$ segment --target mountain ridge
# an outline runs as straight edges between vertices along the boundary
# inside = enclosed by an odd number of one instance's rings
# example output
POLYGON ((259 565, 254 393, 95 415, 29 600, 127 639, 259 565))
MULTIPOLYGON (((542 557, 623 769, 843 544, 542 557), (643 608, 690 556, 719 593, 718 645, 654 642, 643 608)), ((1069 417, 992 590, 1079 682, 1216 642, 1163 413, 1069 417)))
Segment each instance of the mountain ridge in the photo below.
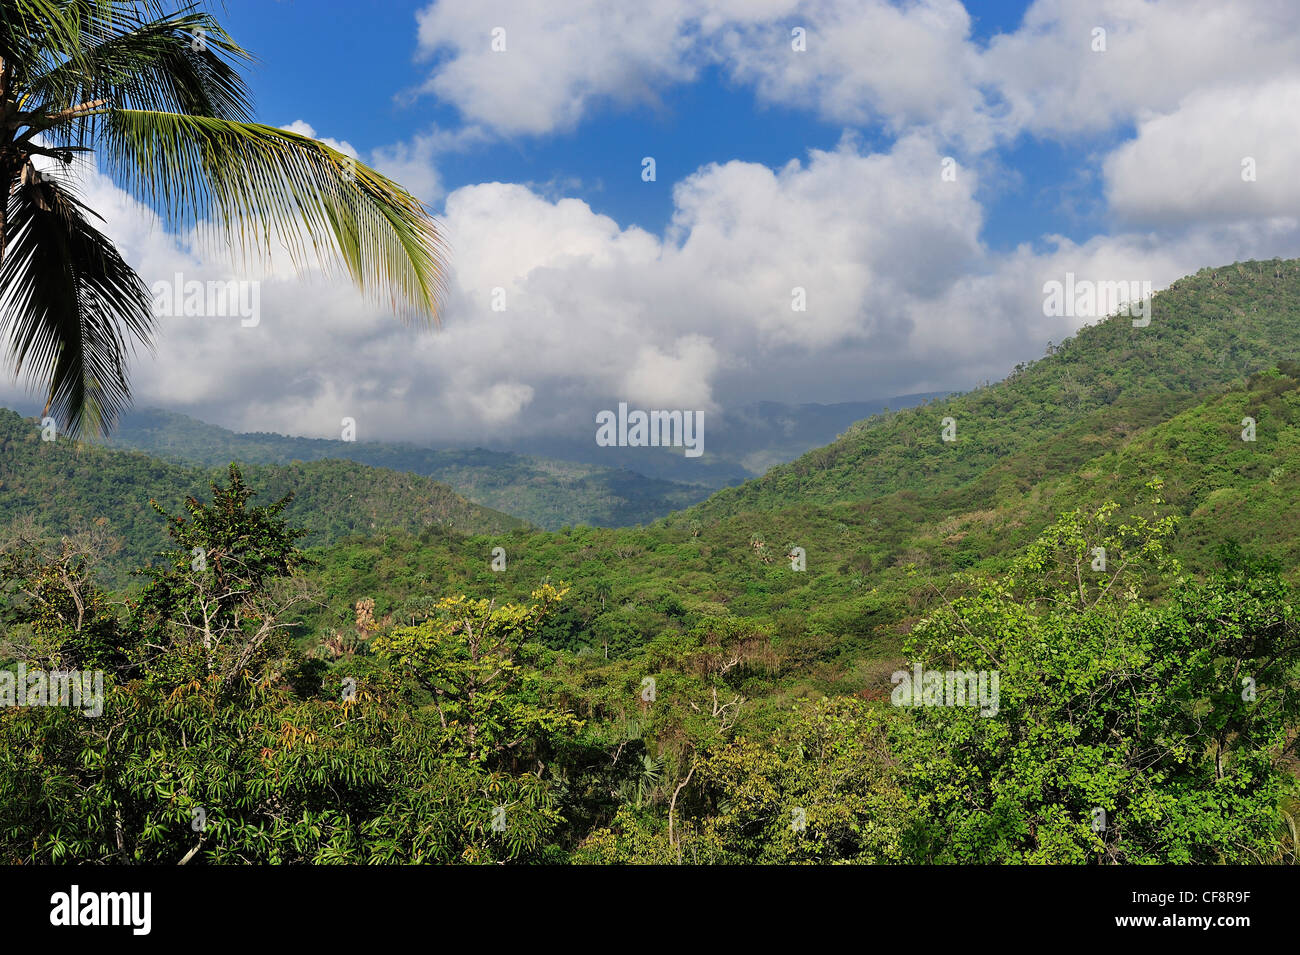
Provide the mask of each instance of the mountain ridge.
MULTIPOLYGON (((154 499, 167 511, 175 513, 186 496, 205 496, 212 481, 220 481, 223 469, 181 465, 139 452, 74 441, 62 436, 52 441, 43 441, 40 422, 0 408, 0 526, 19 518, 67 529, 98 527, 119 546, 118 563, 142 567, 167 543, 162 519, 148 503, 154 499)), ((445 485, 420 476, 348 462, 329 460, 280 466, 243 465, 245 478, 263 500, 273 500, 293 491, 294 499, 286 513, 308 532, 305 541, 315 546, 355 535, 396 529, 414 532, 467 533, 504 532, 531 526, 521 519, 466 501, 445 485)))
POLYGON ((949 574, 966 570, 996 570, 1061 512, 1116 500, 1125 512, 1149 507, 1151 482, 1165 480, 1163 511, 1184 517, 1176 550, 1195 574, 1215 564, 1217 547, 1228 539, 1286 561, 1293 577, 1300 554, 1256 506, 1244 510, 1253 520, 1234 522, 1225 507, 1252 492, 1279 516, 1300 516, 1286 499, 1300 470, 1295 357, 1300 355, 1300 260, 1206 269, 1158 300, 1153 323, 1166 322, 1168 338, 1128 339, 1141 332, 1120 315, 1084 330, 1062 355, 1018 368, 1004 381, 958 397, 868 420, 837 443, 643 528, 507 535, 454 542, 354 542, 323 556, 329 586, 376 599, 378 606, 413 613, 430 596, 429 583, 408 578, 406 567, 443 565, 446 590, 520 599, 543 578, 572 584, 572 617, 549 635, 561 647, 598 646, 626 650, 720 617, 753 617, 831 671, 843 660, 888 656, 949 574), (384 577, 328 566, 346 552, 366 566, 384 556, 384 577), (1240 441, 1241 419, 1249 407, 1260 413, 1258 441, 1240 441), (511 554, 508 574, 491 573, 486 556, 493 545, 511 554), (951 410, 958 418, 956 444, 941 441, 941 419, 951 410), (805 553, 806 570, 792 572, 790 554, 796 546, 805 553), (1228 328, 1216 323, 1239 304, 1242 319, 1228 328), (1187 461, 1168 457, 1166 445, 1186 449, 1187 461), (1017 426, 998 430, 1008 416, 1017 426))

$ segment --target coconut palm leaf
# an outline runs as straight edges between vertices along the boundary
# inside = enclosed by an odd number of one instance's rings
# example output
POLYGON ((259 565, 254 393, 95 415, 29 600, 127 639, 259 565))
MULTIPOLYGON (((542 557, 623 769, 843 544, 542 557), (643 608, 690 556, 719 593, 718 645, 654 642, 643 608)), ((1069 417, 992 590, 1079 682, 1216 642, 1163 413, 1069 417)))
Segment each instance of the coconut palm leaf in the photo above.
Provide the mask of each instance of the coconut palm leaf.
POLYGON ((419 201, 390 179, 316 140, 255 122, 240 67, 251 58, 199 4, 166 5, 160 0, 0 0, 0 177, 8 200, 0 203, 0 295, 20 305, 3 319, 15 371, 48 388, 47 407, 64 418, 67 430, 106 429, 129 398, 124 362, 127 342, 148 341, 151 324, 139 311, 140 281, 129 270, 66 187, 37 177, 32 157, 48 157, 70 166, 76 153, 96 153, 101 168, 178 230, 194 229, 239 260, 270 263, 272 250, 285 249, 295 268, 343 274, 403 319, 438 320, 443 290, 445 248, 436 224, 419 201), (50 276, 77 277, 62 299, 51 281, 32 274, 38 261, 50 276), (59 265, 51 256, 78 252, 84 257, 59 265), (38 240, 54 243, 49 250, 32 248, 38 240))
POLYGON ((297 267, 318 266, 328 272, 342 265, 362 290, 380 295, 404 319, 415 315, 436 316, 442 289, 442 241, 421 203, 394 182, 317 140, 270 126, 211 117, 115 108, 106 114, 102 154, 111 173, 133 193, 156 208, 175 226, 208 226, 246 252, 263 252, 281 244, 297 267))
POLYGON ((25 68, 54 56, 76 59, 80 48, 76 12, 69 8, 73 5, 56 0, 0 0, 0 56, 12 77, 22 79, 25 68))
POLYGON ((130 390, 124 373, 125 359, 133 339, 148 343, 152 320, 148 290, 110 242, 87 218, 94 214, 72 195, 67 187, 29 168, 9 196, 7 214, 10 237, 8 252, 0 270, 1 329, 10 343, 10 357, 19 371, 29 367, 50 383, 46 412, 65 422, 69 432, 108 428, 129 400, 130 390))
POLYGON ((87 31, 96 38, 79 59, 65 60, 33 77, 26 85, 27 97, 45 108, 31 111, 29 127, 22 138, 29 142, 37 136, 70 138, 84 145, 92 140, 101 114, 95 107, 119 106, 245 120, 251 119, 249 96, 237 66, 252 57, 235 43, 210 14, 193 8, 149 20, 135 13, 121 14, 87 31))

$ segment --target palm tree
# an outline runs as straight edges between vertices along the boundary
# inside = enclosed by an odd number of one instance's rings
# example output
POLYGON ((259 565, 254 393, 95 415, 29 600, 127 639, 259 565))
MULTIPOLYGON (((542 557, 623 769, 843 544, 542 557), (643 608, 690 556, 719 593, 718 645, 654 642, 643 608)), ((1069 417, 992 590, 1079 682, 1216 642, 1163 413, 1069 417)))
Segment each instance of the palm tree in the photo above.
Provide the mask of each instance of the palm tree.
POLYGON ((154 322, 147 287, 92 221, 97 215, 76 197, 72 162, 77 154, 95 154, 100 170, 158 213, 166 225, 223 241, 239 260, 267 259, 273 246, 286 249, 295 268, 347 273, 364 292, 387 304, 403 319, 438 320, 444 270, 444 248, 437 226, 418 200, 390 180, 319 141, 252 121, 250 100, 239 68, 251 58, 198 3, 168 12, 162 0, 0 0, 0 177, 7 199, 0 208, 0 336, 8 341, 15 374, 46 393, 45 413, 58 417, 68 433, 107 431, 130 399, 125 356, 138 344, 150 345, 154 322))
POLYGON ((648 797, 652 796, 662 779, 663 760, 655 758, 646 752, 642 756, 641 765, 637 773, 635 783, 635 802, 636 808, 640 809, 648 797))
MULTIPOLYGON (((612 597, 612 590, 608 582, 601 580, 595 584, 595 595, 600 602, 602 612, 604 611, 606 599, 612 597)), ((603 639, 603 646, 604 658, 608 660, 608 636, 606 632, 603 639)))

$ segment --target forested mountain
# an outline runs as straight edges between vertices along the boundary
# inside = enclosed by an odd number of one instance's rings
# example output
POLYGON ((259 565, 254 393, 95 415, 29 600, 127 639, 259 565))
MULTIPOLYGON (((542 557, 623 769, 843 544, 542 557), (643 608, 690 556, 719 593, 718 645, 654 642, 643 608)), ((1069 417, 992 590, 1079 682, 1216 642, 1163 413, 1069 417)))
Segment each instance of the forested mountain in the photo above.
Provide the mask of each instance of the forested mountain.
POLYGON ((1007 483, 1024 491, 1043 477, 1070 469, 1197 402, 1201 396, 1241 380, 1244 375, 1300 355, 1300 262, 1275 260, 1204 269, 1154 295, 1153 316, 1147 327, 1133 327, 1131 320, 1116 317, 1085 328, 1038 361, 1017 367, 1006 380, 972 392, 864 420, 832 444, 772 469, 759 479, 718 493, 679 519, 709 520, 751 509, 764 512, 790 505, 829 504, 875 500, 905 490, 922 499, 938 494, 964 493, 964 500, 976 503, 1007 483), (942 441, 942 418, 953 417, 957 441, 942 441))
MULTIPOLYGON (((1045 357, 988 388, 864 420, 837 442, 643 529, 607 530, 580 527, 550 534, 530 533, 520 521, 471 505, 426 478, 339 461, 246 468, 245 477, 266 501, 294 489, 290 520, 308 529, 308 546, 363 535, 321 555, 335 619, 346 617, 355 599, 374 598, 381 615, 416 608, 435 591, 524 596, 544 577, 576 584, 565 611, 571 632, 557 638, 564 646, 636 647, 665 628, 680 629, 698 614, 728 612, 776 621, 787 634, 820 634, 842 652, 858 637, 882 640, 881 620, 912 620, 916 568, 928 576, 1000 563, 1062 511, 1112 498, 1133 503, 1151 480, 1163 481, 1165 499, 1186 519, 1174 546, 1203 566, 1226 537, 1276 554, 1292 574, 1297 563, 1288 529, 1297 504, 1292 357, 1300 352, 1300 263, 1290 260, 1206 269, 1157 295, 1151 326, 1136 329, 1122 316, 1086 328, 1045 357), (495 573, 488 564, 492 546, 506 547, 510 570, 495 573), (786 554, 799 546, 808 570, 791 574, 786 554), (1242 418, 1256 418, 1256 441, 1241 441, 1242 418), (459 532, 449 536, 412 537, 430 525, 459 532), (956 441, 941 439, 944 417, 956 423, 956 441)), ((0 507, 5 517, 36 515, 53 528, 99 521, 124 543, 114 568, 145 562, 163 541, 163 529, 147 501, 173 502, 204 491, 213 473, 130 453, 41 442, 36 422, 1 413, 0 507)), ((154 414, 138 418, 137 433, 183 457, 237 450, 253 460, 281 455, 290 447, 322 453, 347 443, 228 433, 182 417, 154 414)), ((523 461, 491 452, 449 452, 362 443, 363 452, 400 463, 403 453, 453 472, 460 457, 479 475, 523 461)))
MULTIPOLYGON (((24 518, 58 532, 97 527, 110 546, 120 547, 108 562, 112 571, 146 564, 167 540, 163 523, 149 504, 151 499, 174 511, 187 496, 204 496, 213 480, 221 480, 224 469, 186 466, 127 451, 112 450, 60 437, 44 442, 40 422, 0 408, 0 524, 24 518)), ((265 504, 293 491, 294 500, 286 512, 295 525, 307 530, 306 542, 320 545, 350 535, 398 530, 417 532, 430 527, 461 533, 502 532, 527 526, 521 520, 466 501, 445 485, 420 476, 344 461, 328 460, 279 466, 250 466, 245 473, 265 504)))
POLYGON ((201 861, 404 862, 1295 862, 1296 729, 1300 722, 1300 537, 1300 261, 1209 268, 1159 294, 1148 328, 1112 316, 995 386, 864 421, 832 445, 646 527, 536 530, 447 497, 448 520, 403 524, 357 485, 423 479, 333 462, 247 470, 205 494, 206 473, 130 454, 41 444, 34 422, 2 417, 6 517, 40 513, 52 526, 105 514, 132 533, 171 533, 172 553, 145 590, 119 607, 92 583, 91 556, 58 544, 0 552, 10 653, 68 662, 101 661, 117 678, 109 704, 132 717, 110 740, 123 768, 113 785, 82 792, 77 781, 110 743, 106 728, 59 714, 0 722, 0 849, 10 861, 127 857, 169 863, 193 847, 187 819, 195 805, 222 822, 200 845, 201 861), (245 504, 246 482, 265 504, 290 485, 317 496, 287 524, 317 522, 316 539, 358 531, 300 554, 281 515, 245 504), (899 695, 909 673, 979 676, 980 708, 923 693, 899 695), (117 844, 85 818, 120 812, 131 835, 117 844), (140 500, 154 495, 175 514, 191 492, 182 520, 167 525, 140 500), (212 620, 194 637, 194 609, 216 607, 212 620), (21 782, 43 774, 64 782, 37 790, 21 782), (71 625, 70 594, 91 611, 71 625), (193 568, 193 549, 226 562, 193 568))
POLYGON ((214 467, 233 461, 254 464, 286 464, 335 458, 424 476, 448 485, 468 500, 516 516, 543 528, 556 529, 566 525, 624 526, 645 523, 705 498, 711 489, 706 486, 649 478, 630 470, 533 457, 479 448, 470 450, 438 450, 407 444, 302 438, 264 432, 238 433, 174 413, 152 409, 128 412, 108 444, 113 447, 134 449, 170 461, 214 467))
MULTIPOLYGON (((1114 449, 1040 480, 1026 491, 1009 482, 970 510, 956 494, 953 507, 923 503, 906 491, 870 504, 798 505, 767 513, 749 512, 708 521, 671 519, 641 530, 573 529, 557 534, 517 533, 460 539, 373 538, 342 543, 322 553, 321 582, 326 593, 337 594, 330 621, 343 621, 355 599, 373 598, 380 614, 414 614, 434 595, 464 591, 520 599, 545 578, 573 584, 565 614, 550 626, 549 637, 557 646, 629 652, 667 632, 678 632, 721 613, 760 619, 785 638, 804 642, 837 660, 896 655, 903 635, 949 572, 1000 569, 1060 513, 1120 501, 1127 512, 1153 496, 1147 485, 1159 484, 1160 511, 1181 521, 1169 548, 1194 574, 1220 565, 1219 547, 1231 542, 1253 554, 1278 560, 1292 580, 1300 575, 1300 401, 1300 366, 1285 362, 1151 427, 1131 434, 1114 449), (502 546, 511 559, 507 574, 490 570, 491 548, 502 546), (794 546, 803 548, 806 570, 794 572, 788 555, 794 546), (1257 420, 1256 441, 1241 440, 1246 415, 1257 420), (431 565, 444 568, 438 581, 423 570, 431 565)), ((823 688, 844 691, 861 679, 861 672, 831 669, 835 677, 823 688)))
POLYGON ((860 638, 896 648, 898 635, 915 617, 920 593, 952 571, 999 567, 1060 513, 1113 499, 1130 505, 1149 496, 1146 484, 1160 480, 1168 510, 1184 519, 1172 547, 1195 569, 1213 565, 1217 546, 1227 540, 1277 556, 1292 576, 1300 558, 1290 531, 1300 503, 1295 366, 1283 356, 1300 354, 1300 263, 1254 263, 1203 272, 1158 297, 1152 325, 1139 329, 1118 316, 1084 330, 1058 351, 996 385, 939 403, 870 419, 835 444, 643 529, 607 530, 577 528, 560 533, 421 543, 391 538, 343 545, 347 565, 333 570, 327 590, 375 598, 383 612, 401 612, 426 598, 429 585, 410 576, 431 563, 447 568, 446 590, 522 597, 543 577, 574 583, 564 646, 632 647, 712 613, 754 615, 779 626, 781 633, 814 635, 840 654, 860 638), (488 566, 489 547, 499 545, 511 555, 510 573, 493 573, 488 566), (804 550, 806 571, 792 573, 787 555, 796 546, 804 550), (957 421, 957 441, 943 442, 941 420, 950 415, 957 421), (1247 414, 1257 419, 1255 442, 1240 437, 1247 414), (1218 318, 1236 302, 1242 317, 1232 326, 1218 318))

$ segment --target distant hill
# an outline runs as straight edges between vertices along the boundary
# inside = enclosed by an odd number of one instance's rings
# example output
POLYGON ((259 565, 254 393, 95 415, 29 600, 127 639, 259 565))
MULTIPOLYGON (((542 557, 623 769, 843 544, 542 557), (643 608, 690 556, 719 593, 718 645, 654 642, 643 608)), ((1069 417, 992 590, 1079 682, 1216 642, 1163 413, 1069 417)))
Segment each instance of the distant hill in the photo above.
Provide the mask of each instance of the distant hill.
POLYGON ((266 432, 239 433, 180 414, 156 409, 133 410, 124 415, 107 446, 141 451, 174 462, 215 467, 233 461, 261 464, 280 464, 333 458, 422 475, 444 483, 469 500, 519 517, 547 530, 580 525, 618 527, 645 524, 704 500, 714 490, 744 482, 811 449, 831 442, 862 419, 889 409, 908 408, 947 394, 939 392, 860 402, 794 405, 765 401, 730 410, 709 419, 703 458, 686 459, 679 450, 597 447, 594 441, 543 436, 517 446, 524 451, 435 449, 399 442, 357 442, 289 436, 266 432))
POLYGON ((440 590, 502 596, 523 596, 544 577, 573 584, 569 624, 547 635, 558 646, 627 649, 720 613, 752 616, 768 622, 780 641, 798 641, 820 688, 862 686, 862 675, 842 669, 897 650, 897 635, 928 606, 952 570, 998 569, 1061 512, 1114 500, 1127 507, 1148 496, 1147 482, 1162 480, 1166 511, 1182 518, 1174 549, 1193 576, 1215 568, 1220 546, 1232 540, 1250 553, 1277 559, 1293 581, 1300 572, 1300 352, 1300 261, 1250 262, 1204 271, 1178 282, 1157 297, 1151 326, 1135 329, 1127 317, 1113 317, 1084 330, 1051 355, 986 388, 864 421, 833 444, 645 528, 510 535, 503 543, 512 557, 508 574, 491 573, 483 541, 357 541, 330 549, 321 572, 334 593, 375 598, 377 611, 411 610, 431 595, 420 567, 441 566, 440 590), (795 545, 806 552, 806 571, 793 572, 786 554, 795 545), (1241 440, 1242 418, 1256 419, 1256 442, 1241 440), (941 440, 943 417, 955 418, 957 441, 941 440))
POLYGON ((1045 476, 1069 471, 1133 435, 1194 405, 1205 395, 1243 381, 1248 374, 1300 356, 1300 260, 1274 260, 1201 270, 1156 294, 1151 325, 1134 329, 1129 319, 1115 318, 1084 328, 1047 357, 1017 368, 1004 380, 986 388, 863 420, 832 444, 775 467, 756 480, 720 492, 675 519, 707 521, 752 510, 766 512, 792 505, 878 502, 887 495, 904 492, 908 500, 943 495, 945 506, 977 505, 1007 486, 1026 491, 1045 476), (957 441, 942 441, 942 418, 955 419, 957 441))
POLYGON ((625 468, 661 480, 703 484, 713 489, 736 485, 763 474, 769 467, 792 460, 810 450, 831 443, 859 421, 882 412, 912 407, 946 395, 950 392, 931 392, 873 400, 826 404, 762 401, 707 415, 703 456, 687 459, 680 449, 597 447, 589 436, 569 438, 543 433, 531 439, 514 439, 511 449, 596 466, 625 468))
MULTIPOLYGON (((209 497, 209 483, 220 478, 222 469, 181 465, 134 452, 108 449, 61 438, 53 442, 42 441, 39 422, 0 408, 0 527, 27 517, 61 534, 94 524, 119 541, 121 548, 111 567, 144 565, 167 541, 163 520, 148 504, 152 498, 170 512, 178 512, 186 495, 209 497)), ((338 460, 278 466, 252 465, 245 467, 246 482, 259 493, 260 503, 268 503, 291 491, 296 496, 287 513, 293 523, 308 530, 308 544, 327 544, 351 535, 401 531, 418 533, 431 529, 454 534, 494 534, 527 527, 526 521, 466 501, 445 485, 420 476, 338 460)))
POLYGON ((337 459, 421 475, 446 484, 470 501, 505 512, 551 530, 567 525, 624 526, 645 523, 705 498, 712 488, 650 478, 626 469, 571 463, 490 450, 437 450, 404 443, 362 442, 296 437, 264 432, 238 433, 180 414, 151 409, 128 412, 107 444, 111 447, 133 449, 172 461, 212 467, 235 461, 258 464, 277 464, 337 459))

